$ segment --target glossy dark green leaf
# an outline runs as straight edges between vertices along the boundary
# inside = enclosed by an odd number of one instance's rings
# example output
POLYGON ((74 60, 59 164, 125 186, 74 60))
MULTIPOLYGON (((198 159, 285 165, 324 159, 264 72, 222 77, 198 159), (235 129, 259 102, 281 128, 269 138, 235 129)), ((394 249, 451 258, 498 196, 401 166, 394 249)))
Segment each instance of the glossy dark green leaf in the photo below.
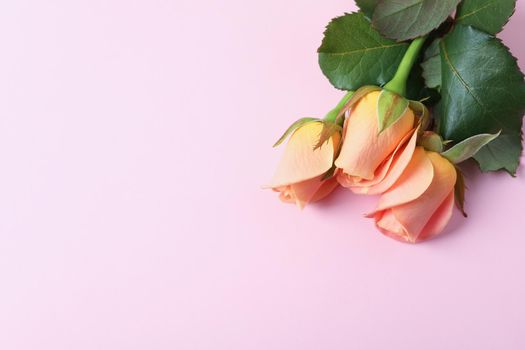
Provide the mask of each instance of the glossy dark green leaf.
POLYGON ((440 54, 439 43, 440 39, 436 39, 427 49, 425 52, 425 58, 421 66, 423 70, 422 75, 425 81, 425 85, 429 88, 439 89, 441 82, 441 59, 440 54))
POLYGON ((362 13, 352 13, 333 19, 327 27, 319 52, 319 62, 321 69, 325 75, 336 88, 347 90, 355 90, 365 85, 382 85, 392 79, 408 45, 404 43, 397 43, 391 40, 383 38, 379 33, 372 28, 369 22, 362 13))
POLYGON ((460 0, 407 0, 401 1, 385 0, 381 0, 375 9, 372 20, 374 27, 378 29, 380 33, 386 37, 400 41, 411 39, 428 34, 433 30, 439 27, 455 9, 460 0))
POLYGON ((379 96, 377 104, 378 108, 378 129, 379 133, 383 132, 386 129, 392 125, 400 119, 407 110, 409 105, 408 100, 401 96, 395 93, 391 92, 387 90, 382 90, 379 96))
POLYGON ((506 135, 501 135, 495 140, 480 150, 474 157, 480 166, 481 170, 486 172, 504 169, 514 177, 520 162, 520 158, 523 150, 521 132, 514 132, 508 131, 506 135))
POLYGON ((501 31, 502 29, 514 12, 516 3, 516 0, 463 0, 458 9, 456 16, 456 22, 465 25, 470 25, 491 34, 495 34, 501 31))
POLYGON ((504 169, 513 175, 518 167, 522 148, 521 139, 522 118, 525 111, 525 83, 516 61, 507 48, 497 38, 471 27, 456 25, 454 30, 441 41, 440 46, 442 65, 442 99, 439 106, 439 129, 444 138, 458 142, 477 134, 502 132, 500 136, 479 151, 474 158, 478 161, 482 170, 487 171, 504 169))
POLYGON ((368 18, 372 18, 373 13, 375 8, 376 7, 380 0, 356 0, 356 3, 361 10, 368 18))

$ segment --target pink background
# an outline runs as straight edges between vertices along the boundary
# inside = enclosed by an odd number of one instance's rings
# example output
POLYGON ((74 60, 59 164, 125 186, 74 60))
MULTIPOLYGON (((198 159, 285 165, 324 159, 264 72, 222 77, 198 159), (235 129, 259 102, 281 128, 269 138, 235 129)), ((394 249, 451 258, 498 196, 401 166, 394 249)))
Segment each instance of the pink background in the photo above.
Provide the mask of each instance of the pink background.
MULTIPOLYGON (((525 228, 525 169, 514 179, 504 174, 480 175, 472 165, 467 166, 469 220, 456 214, 442 238, 413 247, 382 237, 362 214, 373 207, 375 199, 354 196, 341 189, 323 204, 300 210, 280 203, 274 193, 259 188, 271 175, 281 152, 270 147, 280 132, 298 117, 323 115, 342 95, 331 87, 318 68, 316 51, 329 18, 354 9, 351 0, 196 1, 192 0, 10 0, 0 4, 0 311, 0 348, 5 350, 120 349, 298 350, 373 349, 525 349, 525 228)), ((515 15, 502 36, 525 69, 525 4, 521 0, 515 15)))

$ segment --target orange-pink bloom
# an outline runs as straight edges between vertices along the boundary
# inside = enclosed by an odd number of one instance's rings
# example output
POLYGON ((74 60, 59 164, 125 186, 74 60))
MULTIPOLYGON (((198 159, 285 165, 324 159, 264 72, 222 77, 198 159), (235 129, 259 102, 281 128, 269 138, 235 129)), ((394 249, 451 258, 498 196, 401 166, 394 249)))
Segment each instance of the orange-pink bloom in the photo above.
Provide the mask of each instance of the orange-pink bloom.
POLYGON ((334 133, 321 147, 314 150, 315 145, 318 143, 324 124, 320 121, 313 121, 300 127, 292 134, 273 178, 268 187, 280 193, 280 199, 286 202, 295 203, 301 208, 304 208, 308 203, 317 201, 325 197, 329 194, 339 185, 334 177, 327 180, 323 180, 324 175, 332 168, 335 155, 339 147, 341 140, 341 136, 339 132, 334 133))
POLYGON ((386 235, 398 240, 411 243, 423 241, 440 233, 446 225, 451 217, 454 204, 454 188, 457 176, 455 166, 438 153, 427 151, 421 147, 416 147, 410 162, 401 176, 390 189, 381 196, 376 211, 368 216, 373 217, 379 230, 386 235))
POLYGON ((345 123, 343 132, 344 138, 340 154, 335 163, 338 169, 338 180, 342 186, 346 187, 357 193, 376 194, 386 191, 399 177, 411 158, 415 147, 417 135, 416 119, 413 111, 408 107, 399 120, 379 134, 378 119, 378 106, 379 90, 366 94, 352 109, 345 123))

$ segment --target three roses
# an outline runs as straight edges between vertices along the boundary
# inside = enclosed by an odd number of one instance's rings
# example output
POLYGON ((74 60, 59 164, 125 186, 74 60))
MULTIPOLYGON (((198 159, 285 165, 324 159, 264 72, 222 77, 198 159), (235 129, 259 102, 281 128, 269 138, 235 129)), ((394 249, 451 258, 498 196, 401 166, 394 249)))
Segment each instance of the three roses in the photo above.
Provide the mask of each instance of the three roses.
POLYGON ((407 107, 394 123, 381 131, 378 119, 378 103, 381 91, 373 90, 355 100, 349 109, 342 128, 337 128, 337 120, 331 121, 314 119, 304 121, 293 130, 276 172, 268 187, 279 193, 281 200, 297 204, 301 208, 312 202, 318 201, 329 195, 339 184, 357 194, 381 194, 376 210, 366 216, 374 219, 376 226, 383 234, 398 240, 411 243, 423 241, 440 233, 449 221, 454 205, 454 190, 457 179, 456 168, 452 163, 430 147, 425 148, 424 135, 420 130, 422 121, 413 108, 407 107))

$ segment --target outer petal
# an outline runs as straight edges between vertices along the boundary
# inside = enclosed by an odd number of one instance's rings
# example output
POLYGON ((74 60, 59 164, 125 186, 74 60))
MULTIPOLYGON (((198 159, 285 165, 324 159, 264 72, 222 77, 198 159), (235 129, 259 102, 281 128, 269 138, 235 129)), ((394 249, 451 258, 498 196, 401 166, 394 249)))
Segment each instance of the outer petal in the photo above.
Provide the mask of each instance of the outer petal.
POLYGON ((422 147, 417 147, 414 151, 412 158, 410 162, 401 176, 388 192, 385 192, 380 199, 377 210, 378 211, 394 207, 415 200, 425 192, 432 182, 434 175, 434 171, 432 163, 422 147))
POLYGON ((408 143, 396 154, 392 164, 385 178, 381 182, 374 186, 369 189, 368 194, 379 194, 384 192, 390 189, 396 182, 401 176, 410 163, 416 148, 417 137, 418 133, 418 129, 415 129, 408 143))
POLYGON ((374 217, 378 230, 387 236, 396 240, 404 242, 410 242, 410 239, 407 233, 406 229, 397 219, 390 208, 386 210, 382 211, 375 214, 374 217))
POLYGON ((367 193, 370 187, 379 183, 385 178, 388 173, 393 162, 397 154, 403 150, 406 142, 410 137, 412 135, 412 131, 403 138, 403 139, 391 155, 377 168, 373 178, 374 179, 368 180, 358 177, 352 176, 347 174, 342 171, 339 172, 339 178, 342 186, 346 187, 350 189, 356 193, 367 193))
POLYGON ((409 134, 407 134, 398 147, 393 153, 378 169, 373 180, 364 180, 357 182, 352 182, 350 177, 341 172, 339 178, 341 185, 350 188, 354 193, 371 195, 380 194, 391 188, 393 184, 397 181, 402 174, 404 170, 409 164, 415 149, 417 138, 417 129, 413 129, 409 134))
POLYGON ((441 232, 445 227, 448 223, 452 215, 453 210, 454 206, 454 191, 451 191, 448 196, 438 209, 433 215, 420 234, 417 239, 418 242, 426 240, 431 238, 435 236, 441 232))
POLYGON ((373 179, 375 171, 379 166, 395 149, 406 134, 413 128, 414 122, 414 114, 409 108, 405 113, 396 123, 378 135, 377 108, 378 97, 380 92, 376 91, 368 94, 360 100, 358 104, 351 111, 345 125, 345 139, 342 146, 341 152, 335 163, 337 167, 343 169, 347 175, 363 178, 369 180, 373 179))
POLYGON ((321 186, 312 198, 311 201, 312 202, 320 201, 321 200, 328 196, 331 192, 337 188, 339 184, 338 183, 336 177, 331 178, 323 181, 321 186))
POLYGON ((280 199, 285 202, 290 203, 296 203, 302 210, 308 203, 321 200, 331 193, 338 185, 337 181, 333 178, 323 181, 321 176, 290 185, 274 188, 275 191, 280 192, 280 199))
MULTIPOLYGON (((427 154, 432 163, 434 170, 434 176, 430 185, 424 193, 416 199, 410 202, 392 208, 392 213, 406 230, 410 242, 417 241, 424 228, 430 221, 433 216, 440 208, 450 194, 454 187, 457 175, 454 166, 447 160, 435 152, 428 152, 427 154)), ((436 230, 440 229, 444 222, 448 221, 445 214, 439 214, 440 216, 436 218, 436 222, 431 222, 427 232, 434 234, 436 230)))
POLYGON ((300 182, 311 179, 323 174, 331 168, 333 164, 335 150, 340 141, 340 135, 336 134, 326 143, 320 148, 314 151, 313 149, 318 140, 323 127, 322 122, 313 122, 305 125, 296 130, 292 135, 287 145, 276 172, 268 187, 280 187, 300 182))

